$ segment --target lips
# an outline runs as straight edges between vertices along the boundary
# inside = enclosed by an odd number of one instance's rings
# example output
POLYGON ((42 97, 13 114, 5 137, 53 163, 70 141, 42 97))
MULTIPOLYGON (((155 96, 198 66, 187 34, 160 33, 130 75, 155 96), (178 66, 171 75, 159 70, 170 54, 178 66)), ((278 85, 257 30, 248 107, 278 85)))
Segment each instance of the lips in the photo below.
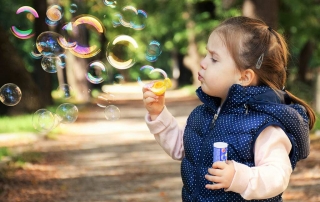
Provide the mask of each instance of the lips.
POLYGON ((203 80, 203 78, 200 74, 199 72, 198 75, 198 80, 201 81, 203 80))

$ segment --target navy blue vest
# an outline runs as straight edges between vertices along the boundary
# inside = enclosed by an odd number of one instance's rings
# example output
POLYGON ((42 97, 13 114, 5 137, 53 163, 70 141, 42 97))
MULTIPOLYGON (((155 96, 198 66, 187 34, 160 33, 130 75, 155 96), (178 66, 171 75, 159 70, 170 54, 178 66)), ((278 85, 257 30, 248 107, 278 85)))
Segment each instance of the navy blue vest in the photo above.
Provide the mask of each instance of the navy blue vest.
MULTIPOLYGON (((235 84, 230 88, 227 99, 222 106, 218 117, 213 124, 213 117, 217 112, 221 99, 209 96, 202 91, 200 87, 197 91, 197 95, 204 104, 195 108, 188 118, 183 140, 184 140, 185 157, 183 159, 181 165, 181 172, 183 183, 182 195, 183 201, 200 201, 229 202, 248 201, 242 198, 240 194, 232 192, 226 192, 222 189, 218 190, 207 190, 204 185, 211 183, 204 178, 207 173, 207 169, 212 166, 213 160, 213 142, 228 142, 228 160, 234 160, 250 167, 254 167, 254 159, 253 148, 256 139, 262 130, 271 125, 281 127, 286 133, 292 144, 292 149, 289 155, 293 169, 295 168, 297 161, 307 157, 309 153, 309 133, 308 118, 303 107, 296 104, 292 104, 288 95, 282 91, 277 92, 266 86, 257 86, 245 87, 235 84)), ((263 200, 250 200, 253 201, 282 201, 281 194, 272 198, 263 200)))

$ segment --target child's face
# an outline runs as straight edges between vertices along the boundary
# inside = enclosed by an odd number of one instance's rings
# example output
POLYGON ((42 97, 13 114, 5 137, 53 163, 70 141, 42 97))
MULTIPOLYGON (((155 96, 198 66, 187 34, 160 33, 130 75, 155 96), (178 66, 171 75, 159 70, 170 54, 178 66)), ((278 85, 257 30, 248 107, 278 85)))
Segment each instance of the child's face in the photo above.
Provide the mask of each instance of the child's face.
POLYGON ((237 68, 235 63, 223 41, 217 33, 213 32, 210 36, 207 45, 207 53, 204 59, 200 63, 201 67, 198 78, 201 83, 202 90, 209 95, 219 97, 222 99, 222 103, 226 99, 229 89, 233 84, 240 83, 241 73, 237 68))

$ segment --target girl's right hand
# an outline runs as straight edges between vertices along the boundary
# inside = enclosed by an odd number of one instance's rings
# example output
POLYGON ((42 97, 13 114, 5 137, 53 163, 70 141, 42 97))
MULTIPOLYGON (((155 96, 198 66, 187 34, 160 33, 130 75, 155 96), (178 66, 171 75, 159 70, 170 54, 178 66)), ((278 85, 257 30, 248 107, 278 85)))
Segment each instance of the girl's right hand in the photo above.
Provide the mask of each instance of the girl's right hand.
POLYGON ((142 90, 143 92, 143 100, 145 108, 146 108, 150 115, 151 120, 155 120, 162 111, 164 107, 165 103, 165 99, 164 94, 159 96, 154 94, 146 85, 142 90))

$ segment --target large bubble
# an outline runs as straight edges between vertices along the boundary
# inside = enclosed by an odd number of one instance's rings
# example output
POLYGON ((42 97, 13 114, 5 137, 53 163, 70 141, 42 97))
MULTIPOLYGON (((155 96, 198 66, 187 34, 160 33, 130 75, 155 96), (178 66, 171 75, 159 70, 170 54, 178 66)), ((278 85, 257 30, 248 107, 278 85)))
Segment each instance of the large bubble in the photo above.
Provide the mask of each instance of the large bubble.
MULTIPOLYGON (((34 36, 33 30, 31 29, 19 29, 19 28, 15 26, 11 26, 11 32, 18 38, 22 39, 26 39, 30 38, 34 36)), ((27 13, 27 17, 28 19, 32 19, 31 16, 34 18, 39 18, 39 16, 36 10, 31 7, 27 6, 21 6, 16 12, 16 14, 21 14, 19 13, 25 12, 27 13)))
POLYGON ((41 53, 43 56, 48 57, 57 57, 65 53, 65 50, 58 42, 59 37, 61 37, 61 35, 55 32, 49 31, 45 31, 47 32, 42 32, 37 38, 36 42, 36 46, 40 54, 41 53))
POLYGON ((118 69, 127 69, 133 66, 136 62, 135 57, 138 46, 137 42, 131 37, 127 35, 120 35, 115 38, 108 44, 106 56, 109 63, 114 67, 118 69))
POLYGON ((66 31, 69 38, 70 39, 66 39, 67 42, 72 44, 76 42, 76 44, 74 48, 69 49, 70 52, 76 56, 82 58, 89 58, 94 56, 98 54, 101 50, 100 44, 90 44, 90 40, 88 44, 82 44, 78 41, 75 40, 76 36, 75 32, 78 32, 80 28, 85 29, 86 29, 92 38, 96 38, 99 39, 104 33, 104 29, 101 21, 95 17, 94 16, 86 15, 82 15, 77 17, 76 17, 75 21, 67 26, 64 26, 65 31, 66 31))
POLYGON ((4 85, 0 88, 0 101, 4 104, 8 106, 12 106, 16 105, 20 102, 22 95, 22 93, 19 87, 15 84, 11 83, 8 83, 4 85))

